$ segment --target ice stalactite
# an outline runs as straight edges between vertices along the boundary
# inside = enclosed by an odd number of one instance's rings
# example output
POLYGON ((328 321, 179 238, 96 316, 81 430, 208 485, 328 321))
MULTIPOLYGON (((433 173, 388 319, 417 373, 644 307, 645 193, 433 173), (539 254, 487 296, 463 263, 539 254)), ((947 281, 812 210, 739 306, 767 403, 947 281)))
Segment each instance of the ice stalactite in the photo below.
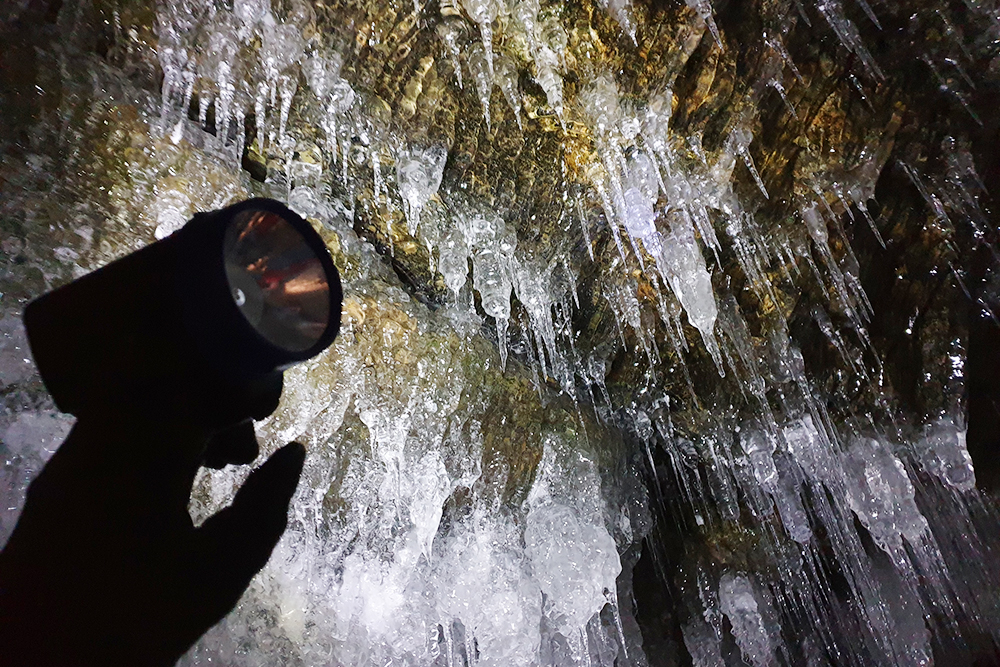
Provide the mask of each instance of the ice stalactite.
POLYGON ((623 31, 627 34, 634 44, 637 44, 637 28, 633 12, 631 0, 599 0, 601 5, 609 15, 617 21, 623 31))
POLYGON ((762 617, 754 587, 745 575, 727 573, 720 579, 719 594, 720 609, 730 621, 734 638, 744 657, 754 667, 768 667, 777 663, 768 629, 762 617))
POLYGON ((502 221, 492 221, 482 216, 472 220, 467 228, 467 237, 472 236, 474 271, 474 287, 480 293, 483 310, 495 320, 502 367, 506 365, 508 347, 507 340, 507 329, 511 311, 510 299, 512 284, 509 272, 509 256, 501 245, 502 221))
POLYGON ((553 51, 552 46, 557 44, 544 43, 541 37, 542 28, 539 22, 540 5, 537 0, 522 0, 514 6, 512 13, 513 20, 523 33, 528 45, 534 71, 534 79, 544 91, 548 102, 559 119, 563 122, 564 107, 563 96, 563 81, 559 73, 560 63, 560 54, 553 51))
POLYGON ((419 223, 419 212, 437 192, 441 182, 447 154, 446 148, 438 145, 428 147, 412 146, 400 153, 396 159, 396 171, 398 192, 405 201, 409 233, 415 236, 419 223))
POLYGON ((849 501, 852 509, 869 530, 877 543, 887 552, 895 554, 902 547, 901 538, 916 545, 929 528, 914 502, 914 489, 901 462, 881 443, 874 439, 861 437, 851 444, 845 463, 845 469, 850 479, 849 501))
POLYGON ((476 88, 483 111, 483 117, 489 130, 491 126, 490 102, 494 85, 494 77, 492 67, 492 59, 487 56, 483 43, 476 42, 467 51, 467 61, 471 77, 476 88))
POLYGON ((535 577, 545 595, 543 613, 569 640, 583 633, 587 621, 610 601, 621 566, 614 540, 608 533, 601 518, 603 513, 599 498, 600 480, 593 460, 555 436, 546 438, 538 476, 529 494, 529 509, 525 531, 526 552, 535 577))
POLYGON ((438 35, 451 62, 459 88, 463 88, 463 80, 461 62, 461 56, 462 50, 468 38, 468 31, 465 21, 458 16, 450 15, 442 18, 436 29, 438 35))
POLYGON ((719 47, 724 48, 721 35, 718 27, 715 21, 713 8, 710 0, 685 0, 687 6, 694 10, 698 15, 706 24, 719 47))
POLYGON ((767 190, 749 152, 749 146, 753 138, 749 131, 744 127, 737 127, 730 135, 728 142, 727 152, 731 152, 739 155, 743 160, 746 166, 765 199, 769 198, 767 190))
POLYGON ((691 221, 686 212, 680 211, 671 217, 670 230, 664 238, 661 258, 664 276, 687 314, 689 320, 699 331, 720 373, 724 375, 724 368, 715 331, 715 327, 718 311, 710 276, 696 239, 691 221))
POLYGON ((966 430, 960 429, 952 417, 943 417, 925 427, 922 437, 917 443, 916 450, 924 468, 937 477, 946 485, 960 492, 969 492, 975 488, 975 473, 966 443, 966 430))
POLYGON ((825 217, 819 205, 812 204, 802 208, 801 217, 814 243, 820 252, 821 257, 831 279, 833 290, 845 309, 850 313, 856 327, 863 332, 865 323, 868 318, 868 313, 864 303, 865 296, 853 285, 852 276, 849 272, 843 272, 835 259, 829 244, 829 236, 825 217), (862 299, 859 303, 859 295, 862 299))
MULTIPOLYGON (((884 74, 864 44, 856 25, 846 16, 841 0, 818 0, 816 7, 820 13, 834 31, 844 47, 856 55, 862 62, 870 75, 880 80, 884 78, 884 74)), ((867 7, 869 15, 878 26, 878 22, 867 7)), ((862 4, 867 5, 862 0, 862 4)))
POLYGON ((473 21, 479 26, 482 42, 483 56, 490 81, 494 77, 493 30, 493 22, 497 18, 498 6, 496 0, 462 0, 462 6, 473 21))
POLYGON ((357 97, 355 92, 348 82, 340 76, 342 61, 338 53, 328 57, 314 54, 303 64, 303 72, 307 83, 323 107, 323 113, 320 120, 320 126, 326 136, 326 145, 333 162, 337 160, 338 152, 342 152, 342 158, 346 163, 348 148, 348 137, 341 136, 344 126, 344 116, 354 105, 357 97))
POLYGON ((262 21, 261 37, 262 45, 258 55, 264 78, 257 91, 258 124, 262 128, 266 128, 266 141, 277 141, 279 145, 283 142, 286 122, 292 96, 297 88, 298 63, 304 52, 304 45, 299 28, 293 25, 276 23, 269 13, 262 21), (276 104, 278 113, 277 128, 273 118, 276 104))
POLYGON ((512 111, 519 128, 523 128, 521 116, 521 103, 517 67, 513 60, 504 53, 495 58, 494 65, 494 78, 496 85, 500 88, 512 111))
MULTIPOLYGON (((234 38, 237 32, 237 21, 235 15, 229 12, 221 11, 216 16, 214 23, 209 29, 210 34, 207 55, 200 72, 201 76, 209 81, 214 80, 216 87, 216 125, 219 137, 223 142, 228 139, 230 124, 237 93, 237 73, 232 70, 236 61, 239 42, 234 38)), ((201 113, 207 113, 209 105, 207 100, 202 100, 201 113)), ((204 125, 204 117, 200 122, 204 125)))
POLYGON ((439 258, 438 269, 444 277, 446 286, 450 289, 456 298, 466 282, 469 269, 468 264, 469 251, 463 236, 459 233, 453 232, 444 239, 439 247, 439 258))

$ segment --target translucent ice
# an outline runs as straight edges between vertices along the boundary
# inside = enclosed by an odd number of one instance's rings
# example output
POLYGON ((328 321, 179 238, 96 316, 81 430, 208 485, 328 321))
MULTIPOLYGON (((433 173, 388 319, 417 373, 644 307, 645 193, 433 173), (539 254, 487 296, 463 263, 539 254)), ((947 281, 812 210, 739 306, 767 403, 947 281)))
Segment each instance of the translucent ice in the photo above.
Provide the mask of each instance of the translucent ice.
POLYGON ((483 43, 476 42, 469 49, 467 55, 467 61, 473 81, 476 87, 483 110, 483 114, 488 128, 491 126, 490 101, 494 84, 494 76, 492 66, 492 58, 487 56, 483 43))
POLYGON ((722 371, 722 363, 714 331, 718 311, 710 276, 696 239, 690 219, 685 212, 677 212, 670 219, 670 230, 663 238, 662 270, 675 295, 684 308, 689 320, 700 332, 720 371, 722 371))
POLYGON ((905 538, 912 543, 917 543, 919 539, 928 529, 927 523, 914 502, 914 489, 901 462, 891 453, 886 445, 872 438, 859 437, 852 443, 845 462, 845 469, 849 478, 848 499, 851 507, 879 545, 887 551, 892 552, 900 549, 900 539, 905 538))
POLYGON ((971 457, 966 446, 966 432, 958 427, 950 417, 943 417, 935 422, 926 426, 922 437, 918 441, 915 447, 922 463, 928 471, 935 475, 944 483, 960 491, 970 491, 975 488, 976 480, 971 457))
POLYGON ((493 66, 493 30, 492 23, 497 18, 498 6, 496 0, 462 0, 462 5, 473 21, 479 25, 482 41, 483 54, 490 79, 492 79, 494 73, 493 66))
POLYGON ((603 527, 584 522, 572 508, 556 503, 547 503, 529 512, 525 532, 526 550, 532 565, 532 570, 546 596, 546 613, 551 615, 563 632, 568 636, 578 633, 592 615, 600 611, 608 601, 608 592, 615 590, 615 580, 621 569, 614 541, 603 527))
POLYGON ((746 660, 755 667, 763 667, 776 664, 771 638, 760 611, 754 589, 748 578, 742 574, 725 573, 719 582, 719 600, 721 609, 730 622, 735 640, 746 660))
POLYGON ((502 53, 494 60, 494 78, 514 114, 518 126, 522 127, 521 114, 521 106, 517 67, 512 58, 502 53))
POLYGON ((440 186, 447 157, 447 150, 442 146, 436 145, 425 147, 415 145, 397 155, 396 172, 398 190, 407 205, 407 216, 410 235, 415 234, 419 223, 419 212, 437 192, 440 186))

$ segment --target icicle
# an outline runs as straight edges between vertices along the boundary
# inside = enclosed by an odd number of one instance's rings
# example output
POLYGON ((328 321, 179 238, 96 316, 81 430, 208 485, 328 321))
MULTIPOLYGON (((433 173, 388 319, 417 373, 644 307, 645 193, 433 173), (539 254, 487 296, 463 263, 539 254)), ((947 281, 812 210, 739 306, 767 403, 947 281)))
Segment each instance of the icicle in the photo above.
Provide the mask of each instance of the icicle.
POLYGON ((297 89, 297 77, 282 75, 279 80, 279 89, 281 102, 278 137, 278 144, 283 146, 285 137, 286 128, 293 97, 297 89))
POLYGON ((475 640, 472 628, 466 625, 464 637, 467 667, 474 667, 478 663, 475 645, 475 640))
POLYGON ((492 22, 496 19, 498 7, 493 0, 462 0, 462 5, 472 20, 479 25, 482 41, 482 45, 486 66, 490 81, 494 75, 492 43, 492 22))
POLYGON ((721 354, 713 332, 718 312, 710 276, 694 235, 694 231, 689 217, 682 211, 672 214, 670 232, 664 237, 662 256, 666 275, 662 276, 670 285, 675 295, 685 310, 692 325, 699 330, 707 348, 721 376, 725 375, 721 354))
POLYGON ((549 105, 552 108, 564 129, 565 125, 563 98, 563 81, 557 70, 557 57, 550 49, 543 47, 537 53, 535 59, 535 77, 536 81, 544 91, 549 105))
POLYGON ((872 56, 864 45, 856 26, 847 18, 840 0, 818 0, 817 8, 837 35, 844 47, 858 56, 872 76, 879 80, 884 80, 884 75, 872 56))
POLYGON ((348 158, 351 145, 350 139, 345 135, 342 143, 341 154, 341 180, 344 185, 347 185, 348 181, 348 158))
POLYGON ((445 625, 445 631, 444 629, 446 648, 448 655, 447 663, 448 667, 455 667, 454 662, 454 654, 455 650, 454 643, 452 625, 453 627, 453 621, 448 621, 445 625))
POLYGON ((744 125, 733 130, 727 143, 727 149, 741 156, 747 168, 753 177, 758 187, 766 199, 770 199, 768 193, 762 179, 755 166, 749 151, 749 147, 753 139, 752 135, 749 130, 744 125))
POLYGON ((602 202, 607 222, 611 230, 622 261, 627 265, 626 255, 622 244, 614 210, 614 206, 608 194, 604 183, 603 178, 598 177, 593 182, 595 189, 597 190, 602 202))
POLYGON ((685 0, 686 5, 694 10, 706 23, 716 42, 721 49, 725 48, 717 25, 714 19, 714 12, 710 0, 685 0))
POLYGON ((614 616, 616 630, 626 663, 629 663, 628 653, 619 606, 617 590, 608 590, 609 601, 611 602, 614 616))
POLYGON ((787 92, 783 84, 780 80, 776 79, 770 82, 769 84, 780 96, 793 119, 798 119, 797 113, 794 107, 791 103, 788 97, 787 92))
POLYGON ((409 234, 415 237, 419 221, 419 212, 437 192, 440 186, 448 153, 443 146, 435 145, 427 148, 412 146, 399 154, 396 161, 396 172, 398 191, 406 203, 406 211, 409 234))
POLYGON ((882 30, 882 27, 879 21, 872 8, 866 0, 857 0, 858 3, 862 8, 865 13, 874 25, 880 30, 882 30))
POLYGON ((780 38, 772 36, 765 32, 764 37, 766 44, 780 55, 782 59, 791 70, 799 83, 804 83, 804 79, 783 42, 780 38))
POLYGON ((829 245, 826 223, 820 214, 817 206, 814 204, 801 210, 801 215, 812 238, 821 255, 834 284, 835 291, 845 307, 851 315, 858 329, 863 328, 863 320, 854 307, 854 301, 851 297, 844 275, 838 266, 829 245))
POLYGON ((259 147, 262 155, 265 154, 267 146, 267 116, 266 116, 268 83, 261 81, 258 85, 255 98, 255 116, 257 128, 257 138, 259 147))
POLYGON ((444 277, 446 286, 453 292, 457 301, 460 291, 466 282, 469 269, 468 264, 468 249, 462 235, 452 230, 442 241, 439 247, 439 258, 438 269, 444 277))
POLYGON ((218 102, 216 106, 216 119, 217 135, 223 144, 228 143, 229 130, 236 90, 231 80, 232 76, 230 65, 225 62, 220 62, 218 70, 218 85, 219 91, 218 102))
POLYGON ((769 199, 769 195, 764 184, 762 179, 757 170, 747 147, 740 147, 739 151, 747 167, 754 179, 765 199, 769 199))
POLYGON ((581 227, 589 256, 591 261, 595 261, 593 246, 590 235, 586 216, 584 212, 580 196, 576 197, 576 204, 577 214, 580 221, 581 227))
POLYGON ((601 4, 608 13, 617 21, 619 25, 629 37, 633 43, 633 45, 637 45, 637 30, 631 4, 631 0, 600 0, 601 4))
POLYGON ((381 169, 381 165, 379 153, 375 146, 370 146, 370 159, 373 175, 373 179, 374 197, 377 203, 383 192, 387 194, 381 169))
POLYGON ((529 49, 533 55, 538 49, 540 45, 538 39, 539 29, 537 21, 540 8, 538 0, 521 0, 514 8, 512 14, 515 20, 520 26, 524 33, 528 43, 529 49))
POLYGON ((518 88, 518 74, 516 65, 511 57, 504 54, 496 57, 494 64, 494 81, 499 87, 513 112, 519 129, 522 129, 520 92, 518 88))
MULTIPOLYGON (((573 273, 570 266, 568 256, 564 255, 561 259, 561 263, 563 267, 568 283, 569 283, 574 305, 578 310, 580 307, 580 302, 577 290, 576 277, 573 273)), ((572 342, 572 335, 569 336, 572 342)))
POLYGON ((461 47, 467 39, 467 32, 465 20, 453 15, 444 17, 436 29, 438 36, 444 44, 456 76, 459 89, 463 88, 463 79, 460 59, 461 47))
POLYGON ((561 69, 565 71, 566 67, 565 53, 568 46, 568 36, 566 32, 563 28, 557 16, 549 16, 541 25, 539 29, 539 36, 540 42, 558 56, 561 69))
POLYGON ((487 60, 483 44, 477 42, 471 46, 468 53, 467 62, 480 99, 486 124, 489 130, 491 124, 490 113, 490 100, 494 83, 494 78, 492 72, 492 62, 487 60))
POLYGON ((721 578, 719 585, 719 601, 721 610, 730 621, 733 636, 747 662, 756 667, 765 667, 776 664, 774 653, 773 639, 770 635, 760 612, 760 605, 752 585, 746 576, 739 574, 726 573, 721 578))
POLYGON ((236 126, 236 135, 235 139, 236 145, 236 157, 237 161, 241 160, 245 149, 246 134, 245 127, 245 113, 241 108, 237 108, 235 112, 236 126))
POLYGON ((207 120, 207 111, 212 102, 212 95, 208 92, 203 92, 199 99, 199 106, 198 125, 202 130, 206 130, 207 120))
POLYGON ((495 321, 497 330, 498 340, 498 346, 501 362, 501 370, 505 370, 508 354, 507 336, 508 326, 508 320, 504 318, 497 318, 495 321))

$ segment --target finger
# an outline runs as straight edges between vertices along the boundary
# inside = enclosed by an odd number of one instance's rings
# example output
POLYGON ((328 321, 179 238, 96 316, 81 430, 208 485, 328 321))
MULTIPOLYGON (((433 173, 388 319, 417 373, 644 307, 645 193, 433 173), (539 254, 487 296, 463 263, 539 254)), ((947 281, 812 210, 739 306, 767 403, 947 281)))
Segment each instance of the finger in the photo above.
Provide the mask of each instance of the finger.
POLYGON ((204 465, 211 468, 220 469, 229 464, 240 465, 252 463, 257 457, 259 453, 259 448, 252 420, 246 420, 216 433, 211 438, 206 448, 204 465))
POLYGON ((198 557, 195 561, 200 570, 202 602, 220 618, 232 608, 257 572, 265 565, 286 527, 288 507, 297 486, 304 462, 305 448, 296 442, 277 451, 259 468, 252 473, 236 495, 231 505, 206 521, 198 531, 197 540, 198 557))

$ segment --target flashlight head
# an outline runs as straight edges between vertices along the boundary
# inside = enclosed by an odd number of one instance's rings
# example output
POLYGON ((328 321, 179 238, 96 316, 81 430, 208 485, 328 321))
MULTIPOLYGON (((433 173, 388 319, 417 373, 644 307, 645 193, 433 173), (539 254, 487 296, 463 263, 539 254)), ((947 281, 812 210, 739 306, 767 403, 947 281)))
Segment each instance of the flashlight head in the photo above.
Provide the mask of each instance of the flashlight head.
POLYGON ((181 230, 31 302, 24 312, 30 346, 44 381, 60 410, 78 415, 123 406, 134 410, 137 403, 174 405, 181 401, 207 413, 217 408, 215 396, 242 395, 240 390, 254 386, 280 387, 280 370, 317 355, 332 343, 339 330, 342 296, 339 275, 321 237, 311 225, 281 203, 268 199, 252 199, 217 211, 196 214, 181 230))
POLYGON ((279 348, 295 352, 309 350, 322 338, 330 323, 330 286, 326 268, 315 251, 291 222, 270 211, 249 209, 236 214, 226 229, 223 248, 226 278, 234 301, 241 313, 257 333, 279 348))
POLYGON ((338 333, 342 295, 338 273, 321 238, 307 222, 283 205, 272 200, 254 199, 217 212, 225 218, 223 225, 216 227, 223 231, 220 256, 229 302, 236 307, 242 320, 249 328, 244 337, 256 338, 255 342, 245 341, 253 357, 271 359, 275 368, 282 368, 313 356, 326 348, 338 333))

